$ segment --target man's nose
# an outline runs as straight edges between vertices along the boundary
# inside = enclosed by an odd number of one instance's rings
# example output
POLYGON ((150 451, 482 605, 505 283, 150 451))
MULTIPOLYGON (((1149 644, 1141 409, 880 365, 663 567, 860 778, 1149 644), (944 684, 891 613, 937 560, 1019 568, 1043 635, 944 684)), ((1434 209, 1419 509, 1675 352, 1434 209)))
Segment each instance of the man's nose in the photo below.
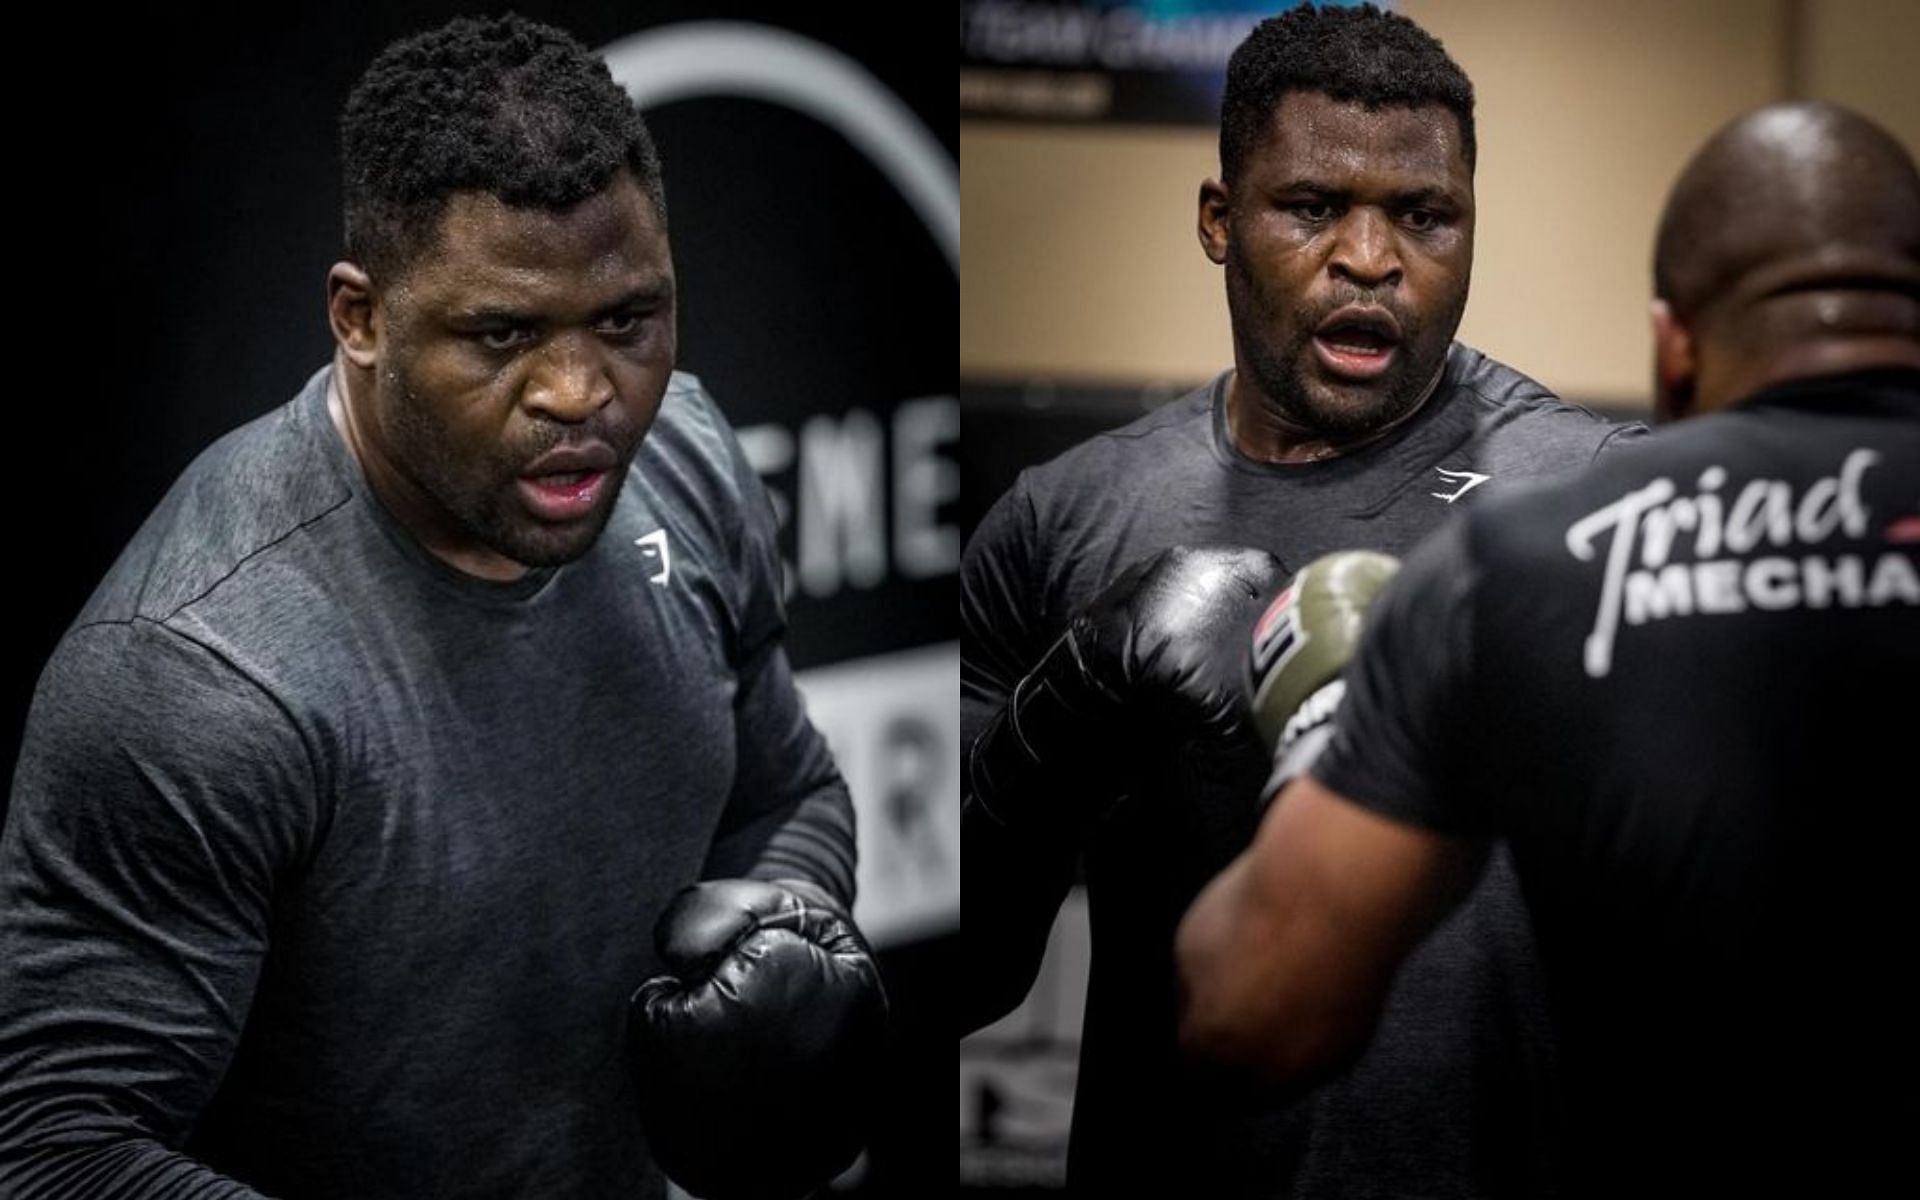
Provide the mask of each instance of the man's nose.
POLYGON ((1367 288, 1397 285, 1402 279, 1402 269, 1398 241, 1391 221, 1386 214, 1368 206, 1355 206, 1346 216, 1340 227, 1329 265, 1331 273, 1367 288))
POLYGON ((527 408, 564 423, 578 423, 589 418, 613 399, 615 390, 602 350, 587 335, 567 333, 552 337, 540 349, 523 393, 522 402, 527 408))

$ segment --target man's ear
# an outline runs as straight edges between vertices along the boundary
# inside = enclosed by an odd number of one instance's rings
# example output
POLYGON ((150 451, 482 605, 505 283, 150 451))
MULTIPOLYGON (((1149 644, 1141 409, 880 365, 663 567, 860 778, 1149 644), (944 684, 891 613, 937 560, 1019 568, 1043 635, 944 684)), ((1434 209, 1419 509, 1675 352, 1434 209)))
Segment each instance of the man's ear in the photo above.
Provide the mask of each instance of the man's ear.
POLYGON ((331 268, 327 277, 329 323, 341 351, 350 363, 363 369, 372 369, 376 363, 380 333, 372 282, 368 274, 358 265, 349 261, 340 261, 331 268))
POLYGON ((1682 419, 1693 412, 1696 396, 1698 368, 1696 341, 1693 333, 1675 317, 1667 301, 1655 299, 1651 306, 1654 347, 1654 404, 1656 420, 1664 422, 1682 419))
POLYGON ((1199 195, 1198 218, 1198 234, 1203 250, 1211 261, 1217 265, 1224 264, 1227 255, 1228 227, 1230 216, 1229 195, 1227 187, 1219 181, 1208 179, 1201 184, 1199 195))

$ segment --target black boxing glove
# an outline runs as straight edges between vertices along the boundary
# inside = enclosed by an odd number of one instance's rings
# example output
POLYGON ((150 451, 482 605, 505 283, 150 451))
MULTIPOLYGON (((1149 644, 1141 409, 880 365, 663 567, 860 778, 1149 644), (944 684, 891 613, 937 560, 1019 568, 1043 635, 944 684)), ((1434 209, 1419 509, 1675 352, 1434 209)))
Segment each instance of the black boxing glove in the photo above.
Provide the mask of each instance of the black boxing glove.
POLYGON ((628 1060, 654 1159, 679 1186, 703 1200, 783 1200, 803 1196, 849 1166, 864 1146, 878 1093, 885 1043, 886 1001, 872 953, 844 910, 822 888, 804 881, 733 879, 698 883, 679 892, 655 925, 656 948, 672 974, 651 978, 633 993, 628 1009, 628 1060))
POLYGON ((1111 804, 1134 785, 1143 761, 1199 734, 1231 735, 1247 723, 1243 659, 1251 628, 1265 601, 1285 583, 1281 561, 1263 550, 1173 547, 1129 567, 1077 615, 975 742, 968 763, 970 800, 1005 829, 1058 840, 1074 838, 1099 819, 1111 804))

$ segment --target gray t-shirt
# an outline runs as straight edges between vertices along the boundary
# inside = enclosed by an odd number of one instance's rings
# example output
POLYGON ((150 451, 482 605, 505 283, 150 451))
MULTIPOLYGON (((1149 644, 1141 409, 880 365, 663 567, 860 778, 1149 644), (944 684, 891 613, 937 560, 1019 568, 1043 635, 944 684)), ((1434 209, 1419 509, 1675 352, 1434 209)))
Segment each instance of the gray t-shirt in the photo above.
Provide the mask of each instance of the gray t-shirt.
POLYGON ((376 500, 329 419, 325 368, 288 404, 219 440, 184 473, 112 568, 44 670, 27 724, 0 864, 0 1191, 24 1196, 251 1196, 208 1169, 275 1196, 660 1196, 622 1055, 626 996, 660 967, 650 937, 656 917, 679 887, 704 876, 807 877, 850 900, 854 846, 847 791, 795 694, 785 653, 774 523, 764 492, 699 381, 676 374, 601 538, 584 558, 503 584, 464 575, 426 552, 376 500))
MULTIPOLYGON (((1182 756, 1116 809, 1084 851, 1093 951, 1069 1161, 1069 1184, 1088 1196, 1172 1186, 1214 1196, 1530 1196, 1552 1187, 1556 1115, 1553 1053, 1526 914, 1507 863, 1497 862, 1473 898, 1416 953, 1395 988, 1372 1049, 1341 1078, 1300 1103, 1244 1089, 1178 1055, 1173 931, 1197 892, 1251 841, 1268 758, 1250 743, 1182 756)), ((1414 417, 1377 443, 1328 462, 1271 465, 1246 458, 1232 442, 1223 418, 1227 375, 1124 428, 1104 434, 1021 476, 970 540, 962 570, 962 717, 967 746, 1075 613, 1127 566, 1173 544, 1265 548, 1293 571, 1327 551, 1360 547, 1402 554, 1456 511, 1519 481, 1569 475, 1587 466, 1606 445, 1645 433, 1562 403, 1538 383, 1456 342, 1437 391, 1414 417)), ((1004 845, 984 826, 968 829, 964 852, 968 986, 1017 995, 1034 966, 1012 947, 1040 947, 1073 864, 1048 861, 1035 847, 1004 845)))

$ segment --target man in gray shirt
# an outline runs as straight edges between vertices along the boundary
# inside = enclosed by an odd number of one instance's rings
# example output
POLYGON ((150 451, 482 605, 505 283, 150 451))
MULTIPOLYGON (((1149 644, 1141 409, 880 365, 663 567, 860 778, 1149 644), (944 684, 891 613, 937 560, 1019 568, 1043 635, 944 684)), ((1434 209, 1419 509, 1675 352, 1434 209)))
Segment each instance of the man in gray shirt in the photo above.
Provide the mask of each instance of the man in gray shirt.
POLYGON ((975 530, 962 566, 962 723, 972 755, 963 780, 965 1023, 976 1028, 1014 1007, 1032 983, 1057 909, 1083 866, 1091 921, 1091 966, 1068 1166, 1069 1187, 1096 1197, 1129 1191, 1218 1196, 1538 1196, 1557 1186, 1555 1072, 1530 930, 1509 868, 1497 863, 1472 901, 1426 943, 1394 990, 1373 1049, 1347 1072, 1306 1097, 1253 1092, 1180 1056, 1173 933, 1191 898, 1251 839, 1267 758, 1245 722, 1238 670, 1261 599, 1314 557, 1353 545, 1399 553, 1454 514, 1523 480, 1576 472, 1614 442, 1641 434, 1562 403, 1536 382, 1452 339, 1466 302, 1475 224, 1473 89, 1440 44, 1404 17, 1367 8, 1299 8, 1261 24, 1232 55, 1222 108, 1221 178, 1199 188, 1202 248, 1224 268, 1235 368, 1152 414, 1025 473, 975 530), (1234 553, 1169 553, 1176 546, 1250 547, 1234 553))
POLYGON ((818 1183, 848 1136, 839 1054, 868 1063, 882 1004, 872 963, 849 921, 855 849, 848 793, 795 691, 785 656, 773 514, 725 422, 696 379, 675 373, 674 283, 658 160, 636 110, 602 65, 561 32, 511 18, 460 22, 387 48, 355 89, 344 115, 348 256, 327 279, 336 354, 288 404, 221 439, 186 471, 121 556, 58 647, 36 690, 0 853, 0 1192, 24 1196, 661 1196, 661 1161, 715 1195, 818 1183), (715 1110, 748 1119, 782 1086, 783 1130, 729 1127, 752 1156, 686 1119, 715 1110))

